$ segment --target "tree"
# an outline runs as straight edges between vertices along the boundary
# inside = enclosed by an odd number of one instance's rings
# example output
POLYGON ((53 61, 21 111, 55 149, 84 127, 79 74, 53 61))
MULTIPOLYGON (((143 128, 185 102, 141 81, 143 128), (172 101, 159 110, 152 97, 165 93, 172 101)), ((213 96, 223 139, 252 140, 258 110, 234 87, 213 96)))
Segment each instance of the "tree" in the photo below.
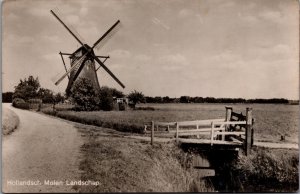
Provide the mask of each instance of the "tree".
POLYGON ((190 101, 190 97, 188 96, 181 96, 180 99, 180 103, 189 103, 190 101))
POLYGON ((64 102, 65 98, 62 94, 61 96, 61 93, 57 93, 54 97, 55 104, 56 103, 64 102))
POLYGON ((2 94, 2 101, 3 103, 7 103, 12 102, 13 97, 12 99, 13 93, 14 92, 5 92, 3 93, 2 94))
POLYGON ((37 93, 40 87, 40 84, 38 78, 39 77, 35 78, 33 76, 29 76, 27 80, 26 78, 23 80, 21 79, 19 84, 16 87, 15 85, 15 90, 13 96, 13 98, 21 98, 25 100, 28 100, 32 98, 36 98, 37 97, 37 93))
POLYGON ((122 94, 124 93, 114 88, 110 88, 106 87, 107 88, 112 91, 111 92, 111 93, 113 97, 122 98, 126 95, 122 94))
POLYGON ((37 95, 41 100, 42 98, 42 102, 45 103, 54 103, 55 100, 54 97, 53 91, 49 90, 50 89, 40 88, 37 94, 37 95))
MULTIPOLYGON (((111 88, 105 87, 101 87, 99 92, 100 102, 100 108, 105 111, 109 111, 113 109, 113 90, 111 88)), ((115 91, 117 91, 116 89, 115 91)))
POLYGON ((99 90, 98 92, 93 86, 93 84, 91 80, 84 78, 80 78, 74 85, 71 91, 71 97, 73 98, 76 105, 76 110, 90 111, 99 110, 100 108, 100 99, 98 95, 99 90))
POLYGON ((135 90, 131 92, 128 96, 129 101, 132 102, 133 107, 136 107, 134 106, 138 103, 144 102, 145 100, 144 94, 141 92, 139 92, 135 90))

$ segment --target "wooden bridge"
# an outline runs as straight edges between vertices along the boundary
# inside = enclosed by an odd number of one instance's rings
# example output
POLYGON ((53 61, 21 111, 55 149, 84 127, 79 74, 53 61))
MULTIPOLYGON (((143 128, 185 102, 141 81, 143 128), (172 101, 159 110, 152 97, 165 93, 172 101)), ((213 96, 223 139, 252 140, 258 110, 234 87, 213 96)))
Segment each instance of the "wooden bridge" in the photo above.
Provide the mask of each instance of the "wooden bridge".
POLYGON ((151 133, 151 144, 153 144, 156 138, 160 138, 164 137, 175 138, 177 143, 192 144, 200 144, 204 146, 215 147, 222 149, 233 149, 237 150, 241 148, 245 151, 246 155, 250 153, 250 150, 253 144, 253 132, 254 134, 253 126, 254 120, 252 117, 252 108, 246 108, 246 115, 239 113, 233 112, 232 107, 225 107, 226 111, 225 119, 219 119, 201 120, 191 121, 169 122, 151 122, 151 131, 147 130, 148 127, 146 125, 145 128, 146 132, 151 133))

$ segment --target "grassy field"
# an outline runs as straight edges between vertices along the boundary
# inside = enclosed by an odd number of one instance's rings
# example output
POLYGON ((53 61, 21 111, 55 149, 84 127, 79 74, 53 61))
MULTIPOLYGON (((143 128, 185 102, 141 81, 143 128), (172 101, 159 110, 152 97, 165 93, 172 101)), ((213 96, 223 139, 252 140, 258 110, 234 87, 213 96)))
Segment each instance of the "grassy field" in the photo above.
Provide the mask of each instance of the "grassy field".
MULTIPOLYGON (((122 131, 137 132, 141 132, 145 125, 152 121, 167 121, 165 122, 195 120, 221 118, 225 118, 225 106, 232 106, 235 112, 242 112, 245 114, 246 107, 253 107, 253 117, 255 118, 254 135, 256 141, 280 142, 281 135, 284 135, 287 142, 291 142, 298 143, 299 113, 299 107, 295 105, 255 104, 139 104, 138 107, 152 107, 156 109, 154 111, 148 110, 111 111, 107 112, 103 111, 91 112, 59 111, 55 114, 62 118, 83 123, 112 128, 122 131)), ((51 109, 47 108, 42 111, 51 114, 51 109)))
POLYGON ((2 119, 2 133, 3 135, 7 135, 11 133, 18 127, 19 123, 19 118, 12 110, 5 108, 3 108, 2 113, 3 114, 2 119))

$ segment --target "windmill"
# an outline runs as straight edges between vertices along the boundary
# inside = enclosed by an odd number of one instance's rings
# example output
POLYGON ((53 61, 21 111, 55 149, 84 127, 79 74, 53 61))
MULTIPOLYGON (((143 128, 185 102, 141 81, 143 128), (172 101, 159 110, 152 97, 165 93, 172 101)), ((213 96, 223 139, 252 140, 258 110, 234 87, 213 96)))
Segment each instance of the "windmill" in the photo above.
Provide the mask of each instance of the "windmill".
POLYGON ((53 15, 68 31, 76 40, 80 43, 81 47, 77 49, 73 54, 59 52, 62 59, 64 66, 66 72, 54 83, 57 85, 66 77, 68 77, 69 81, 67 86, 66 91, 68 97, 72 88, 75 83, 81 78, 88 78, 92 82, 94 89, 100 89, 100 85, 98 80, 97 73, 98 70, 101 66, 122 88, 125 88, 124 84, 103 64, 110 56, 96 56, 93 50, 120 22, 119 20, 110 28, 94 43, 92 47, 84 43, 75 34, 58 16, 53 10, 49 10, 53 15), (70 60, 70 67, 71 68, 67 69, 63 56, 65 55, 69 56, 70 60), (96 68, 95 61, 98 63, 99 67, 96 68), (102 61, 99 59, 105 59, 102 61))

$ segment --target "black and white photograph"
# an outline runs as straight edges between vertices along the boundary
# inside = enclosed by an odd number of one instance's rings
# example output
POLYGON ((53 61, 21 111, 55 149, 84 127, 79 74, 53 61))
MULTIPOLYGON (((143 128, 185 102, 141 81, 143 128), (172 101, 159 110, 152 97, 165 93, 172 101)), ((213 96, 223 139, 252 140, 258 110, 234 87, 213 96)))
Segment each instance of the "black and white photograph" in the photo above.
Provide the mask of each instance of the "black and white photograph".
POLYGON ((260 193, 273 192, 295 193, 299 191, 299 126, 300 122, 299 99, 299 0, 3 0, 2 5, 1 39, 2 43, 1 79, 2 83, 2 178, 2 193, 68 193, 167 192, 196 193, 225 192, 260 193))

